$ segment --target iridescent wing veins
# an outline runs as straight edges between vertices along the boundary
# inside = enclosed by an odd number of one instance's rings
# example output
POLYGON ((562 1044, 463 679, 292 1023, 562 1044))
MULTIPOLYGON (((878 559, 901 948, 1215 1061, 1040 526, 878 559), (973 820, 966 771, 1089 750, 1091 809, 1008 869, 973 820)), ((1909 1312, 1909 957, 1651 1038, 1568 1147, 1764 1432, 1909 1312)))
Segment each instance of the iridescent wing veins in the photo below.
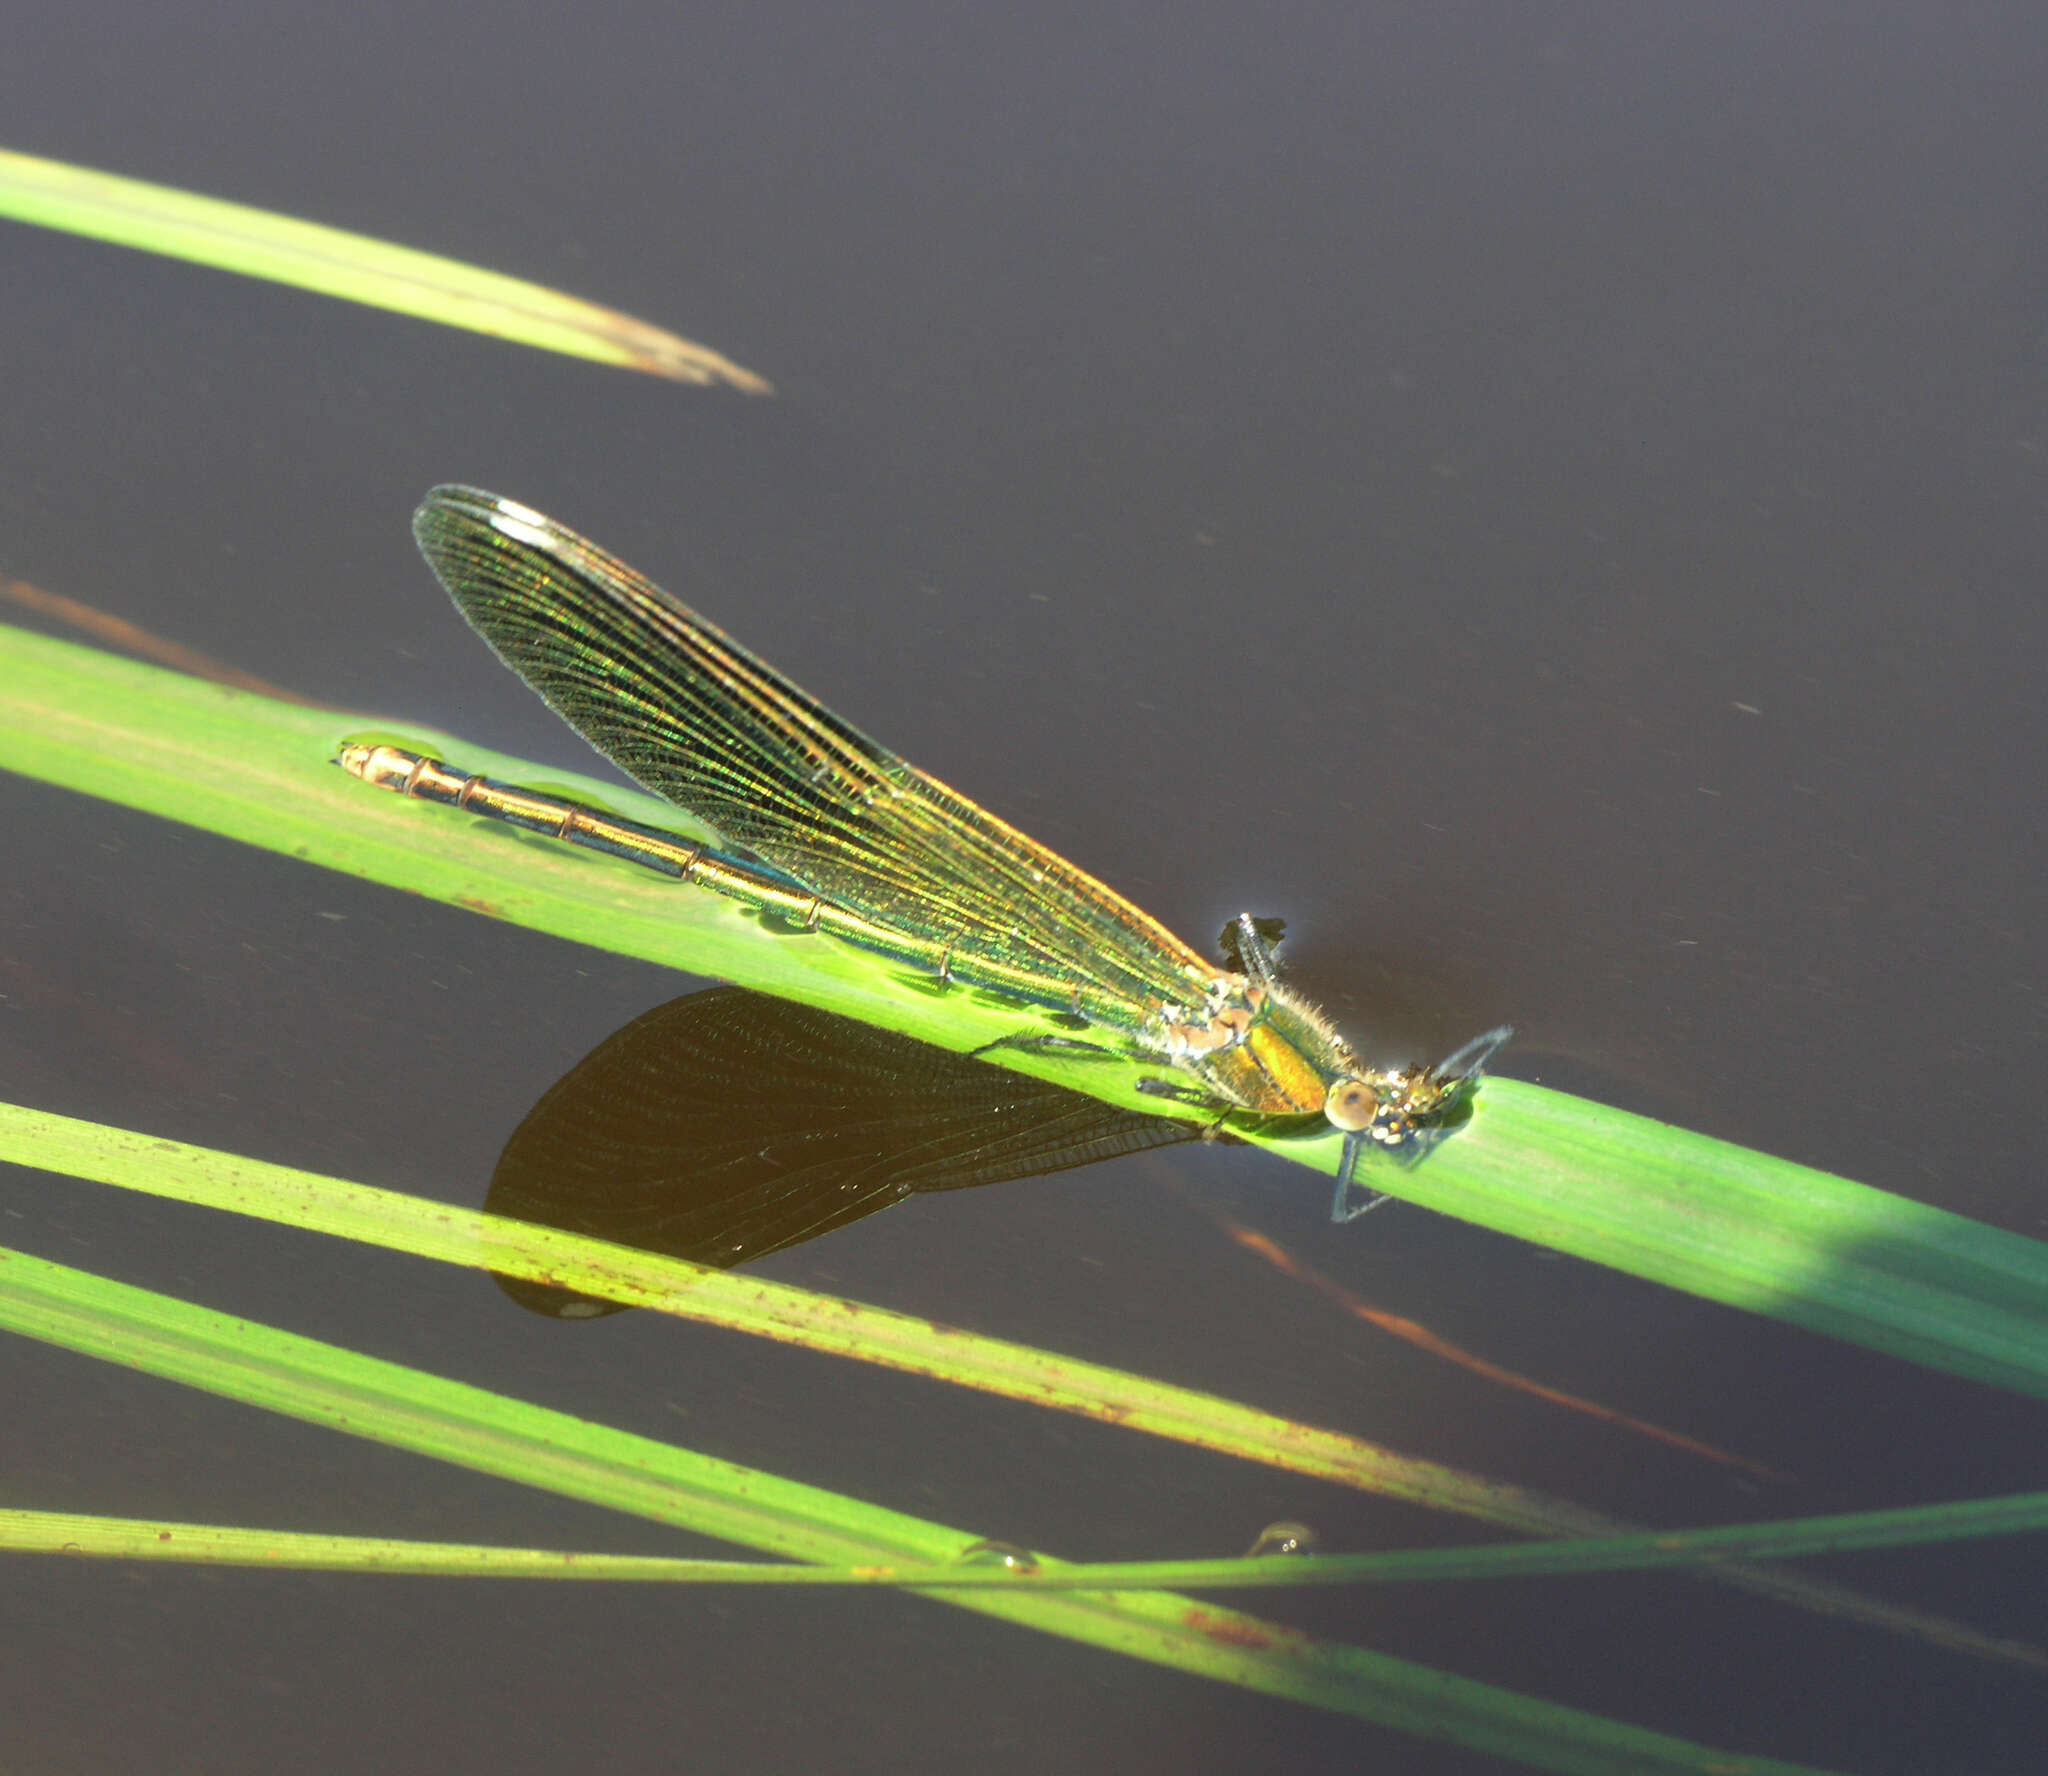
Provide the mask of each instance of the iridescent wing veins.
POLYGON ((442 486, 428 496, 413 520, 419 546, 459 608, 501 658, 588 741, 644 786, 709 823, 727 843, 745 847, 821 896, 899 931, 949 944, 960 965, 979 957, 1034 969, 1131 1003, 1134 1020, 1164 1004, 1187 1005, 1218 971, 1172 933, 1079 868, 873 742, 659 587, 582 537, 527 508, 475 489, 442 486))

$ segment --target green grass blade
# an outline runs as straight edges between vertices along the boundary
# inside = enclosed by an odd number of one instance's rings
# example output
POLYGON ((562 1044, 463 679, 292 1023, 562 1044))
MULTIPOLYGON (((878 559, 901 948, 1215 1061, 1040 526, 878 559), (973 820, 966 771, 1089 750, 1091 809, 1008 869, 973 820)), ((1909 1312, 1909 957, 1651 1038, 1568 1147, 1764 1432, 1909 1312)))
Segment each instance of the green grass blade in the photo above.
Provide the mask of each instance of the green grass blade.
POLYGON ((2048 1394, 2048 1245, 1795 1163, 1522 1082, 1488 1080, 1485 1115, 1398 1186, 1404 1198, 1659 1282, 1985 1383, 2041 1397, 2048 1394))
MULTIPOLYGON (((690 833, 688 817, 651 796, 501 755, 427 730, 289 705, 0 624, 0 767, 334 869, 584 943, 796 999, 961 1050, 1015 1033, 1016 1017, 966 994, 933 995, 909 986, 889 964, 833 940, 765 939, 760 924, 730 901, 675 885, 633 865, 523 835, 506 826, 369 789, 331 763, 344 739, 380 738, 454 753, 468 768, 561 789, 631 818, 690 833)), ((1012 1050, 1002 1060, 1066 1083, 1088 1071, 1074 1063, 1012 1050)), ((1160 1102, 1134 1091, 1135 1070, 1112 1069, 1124 1084, 1117 1097, 1137 1109, 1157 1110, 1160 1102)))
POLYGON ((1590 1534, 1610 1527, 1604 1519, 1545 1495, 1400 1454, 1360 1438, 1288 1420, 1226 1398, 743 1272, 726 1272, 583 1236, 165 1139, 0 1103, 0 1162, 33 1167, 463 1266, 489 1269, 837 1356, 850 1357, 1533 1534, 1590 1534))
POLYGON ((1043 1564, 992 1559, 935 1567, 920 1565, 807 1566, 416 1541, 0 1508, 0 1550, 65 1554, 77 1557, 366 1573, 623 1582, 968 1589, 1071 1590, 1293 1588, 1571 1575, 1692 1566, 1732 1558, 1783 1558, 1897 1548, 2048 1530, 2048 1492, 1923 1507, 1697 1530, 1387 1553, 1043 1564))
MULTIPOLYGON (((948 1563, 976 1540, 961 1531, 684 1450, 17 1253, 0 1252, 0 1326, 318 1424, 789 1558, 829 1564, 948 1563)), ((1288 1629, 1223 1607, 1160 1591, 1060 1592, 1000 1588, 927 1593, 941 1601, 1161 1665, 1576 1776, 1637 1776, 1662 1771, 1791 1776, 1805 1766, 1731 1755, 1288 1629)))
MULTIPOLYGON (((476 1264, 835 1355, 877 1363, 1538 1535, 1612 1535, 1632 1527, 1539 1493, 1410 1457, 1343 1433, 1295 1423, 1238 1402, 854 1302, 373 1188, 16 1106, 0 1106, 0 1158, 459 1264, 476 1264)), ((1728 1564, 1712 1575, 1724 1583, 1801 1608, 1901 1634, 1965 1654, 2048 1670, 2048 1655, 2029 1645, 1988 1636, 1958 1622, 1884 1602, 1832 1581, 1763 1567, 1728 1564)))
POLYGON ((0 150, 0 216, 309 290, 549 350, 696 384, 722 383, 757 395, 771 392, 769 383, 713 351, 642 321, 526 281, 363 236, 252 207, 33 156, 0 150))
MULTIPOLYGON (((365 789, 329 764, 341 739, 384 735, 441 751, 466 768, 533 782, 564 778, 453 740, 292 707, 15 630, 0 639, 0 766, 571 939, 797 999, 959 1051, 1014 1033, 1015 1016, 968 994, 930 995, 878 960, 827 938, 770 937, 737 906, 617 862, 517 834, 504 826, 365 789)), ((1814 1170, 1534 1086, 1495 1078, 1482 1091, 1471 1125, 1415 1169, 1378 1171, 1373 1181, 1409 1200, 1625 1271, 2015 1391, 2048 1397, 2048 1247, 1814 1170)), ((991 1058, 1137 1110, 1160 1106, 1134 1089, 1142 1070, 1011 1048, 991 1058)), ((568 786, 636 819, 686 826, 653 798, 571 780, 568 786)), ((1263 1143, 1327 1174, 1338 1162, 1335 1138, 1263 1143)))

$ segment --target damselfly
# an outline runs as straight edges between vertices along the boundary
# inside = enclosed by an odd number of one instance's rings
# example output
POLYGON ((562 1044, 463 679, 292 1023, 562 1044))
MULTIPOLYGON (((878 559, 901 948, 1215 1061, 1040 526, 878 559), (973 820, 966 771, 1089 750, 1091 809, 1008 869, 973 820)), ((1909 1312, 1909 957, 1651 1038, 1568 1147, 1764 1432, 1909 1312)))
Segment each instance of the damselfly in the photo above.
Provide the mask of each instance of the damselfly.
POLYGON ((1220 967, 1092 876, 867 738, 659 587, 582 537, 530 508, 479 490, 448 485, 431 492, 413 519, 418 544, 458 607, 499 656, 581 735, 638 782, 712 826, 722 847, 693 843, 565 801, 452 771, 439 760, 381 745, 347 746, 339 762, 364 780, 614 853, 962 985, 1056 1012, 1176 1077, 1141 1081, 1141 1088, 1184 1105, 1267 1118, 1321 1117, 1346 1136, 1331 1216, 1347 1221, 1380 1199, 1351 1200, 1361 1156, 1375 1149, 1412 1160, 1459 1119, 1469 1087, 1511 1031, 1492 1029, 1434 1066, 1367 1066, 1321 1014, 1279 982, 1272 922, 1241 915, 1224 933, 1220 967))

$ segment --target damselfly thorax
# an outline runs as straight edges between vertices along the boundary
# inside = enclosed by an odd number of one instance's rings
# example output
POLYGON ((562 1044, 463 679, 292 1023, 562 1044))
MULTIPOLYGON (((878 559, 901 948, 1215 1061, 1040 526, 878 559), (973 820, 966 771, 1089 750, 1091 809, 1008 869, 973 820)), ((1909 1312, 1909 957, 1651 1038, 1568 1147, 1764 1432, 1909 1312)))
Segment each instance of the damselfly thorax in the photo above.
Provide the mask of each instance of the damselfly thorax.
POLYGON ((1349 1219, 1352 1173, 1369 1147, 1412 1158, 1451 1122, 1466 1088, 1509 1032, 1495 1029, 1435 1067, 1367 1067, 1320 1014, 1280 984, 1273 955, 1278 924, 1243 916, 1226 931, 1220 967, 1094 877, 863 735, 674 598, 582 537, 527 507, 470 488, 441 487, 427 497, 413 523, 422 551, 463 614, 502 658, 587 740, 640 783, 710 825, 721 842, 699 844, 563 800, 453 771, 441 761, 387 746, 347 746, 338 762, 364 780, 609 852, 952 981, 1057 1013, 1172 1073, 1140 1087, 1185 1105, 1266 1117, 1322 1117, 1348 1137, 1332 1214, 1349 1219))

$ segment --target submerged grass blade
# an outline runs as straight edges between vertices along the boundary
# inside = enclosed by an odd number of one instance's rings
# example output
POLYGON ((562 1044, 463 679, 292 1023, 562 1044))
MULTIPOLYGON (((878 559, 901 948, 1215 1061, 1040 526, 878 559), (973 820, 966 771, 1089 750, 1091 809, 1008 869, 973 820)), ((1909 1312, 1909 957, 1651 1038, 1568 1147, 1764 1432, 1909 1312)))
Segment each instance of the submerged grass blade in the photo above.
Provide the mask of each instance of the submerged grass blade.
MULTIPOLYGON (((825 937, 772 936, 736 905, 592 854, 537 840, 451 810, 367 791, 329 764, 343 739, 392 738, 503 778, 561 784, 565 778, 443 737, 294 708, 12 630, 0 642, 0 767, 582 942, 792 998, 958 1051, 1015 1034, 1016 1017, 978 994, 934 994, 877 959, 825 937)), ((1415 1168, 1377 1170, 1372 1182, 1408 1200, 1625 1271, 1998 1386, 2048 1398, 2048 1246, 1815 1170, 1521 1082, 1489 1077, 1470 1125, 1415 1168)), ((1135 1090, 1142 1070, 1013 1047, 989 1058, 1132 1109, 1158 1111, 1161 1102, 1135 1090)), ((627 817, 686 831, 688 823, 655 799, 578 778, 565 787, 627 817)), ((1255 1138, 1271 1151, 1327 1173, 1337 1168, 1340 1137, 1255 1138)))
POLYGON ((1769 1465, 1545 1383, 1468 1350, 1410 1318, 1377 1308, 1273 1241, 1204 1202, 1201 1210, 1232 1242, 1320 1295, 1341 1313, 1495 1385, 1733 1469, 1774 1484, 1791 1483, 1796 1478, 1769 1465))
MULTIPOLYGON (((0 1252, 0 1326, 311 1422, 786 1557, 827 1564, 948 1563, 975 1545, 962 1531, 684 1450, 17 1253, 0 1252)), ((1808 1767, 1717 1751, 1288 1629, 1235 1611, 1161 1591, 1060 1592, 1002 1587, 930 1594, 934 1599, 1183 1671, 1576 1776, 1642 1776, 1654 1772, 1718 1772, 1722 1776, 1792 1776, 1808 1767)))
POLYGON ((0 216, 317 292, 545 349, 695 384, 721 383, 756 395, 771 392, 769 383, 714 351, 635 318, 523 280, 368 237, 244 205, 21 153, 0 151, 0 216))
POLYGON ((0 599, 89 637, 103 645, 195 678, 246 690, 271 699, 310 708, 324 707, 313 700, 301 697, 246 672, 92 606, 20 580, 0 577, 0 599))
POLYGON ((1293 1588, 1571 1575, 1681 1567, 1734 1558, 1791 1558, 2033 1533, 2048 1528, 2048 1492, 1924 1507, 1698 1530, 1373 1554, 1280 1555, 1091 1563, 809 1566, 414 1541, 0 1508, 0 1550, 95 1558, 345 1572, 592 1581, 968 1589, 1069 1590, 1293 1588))

